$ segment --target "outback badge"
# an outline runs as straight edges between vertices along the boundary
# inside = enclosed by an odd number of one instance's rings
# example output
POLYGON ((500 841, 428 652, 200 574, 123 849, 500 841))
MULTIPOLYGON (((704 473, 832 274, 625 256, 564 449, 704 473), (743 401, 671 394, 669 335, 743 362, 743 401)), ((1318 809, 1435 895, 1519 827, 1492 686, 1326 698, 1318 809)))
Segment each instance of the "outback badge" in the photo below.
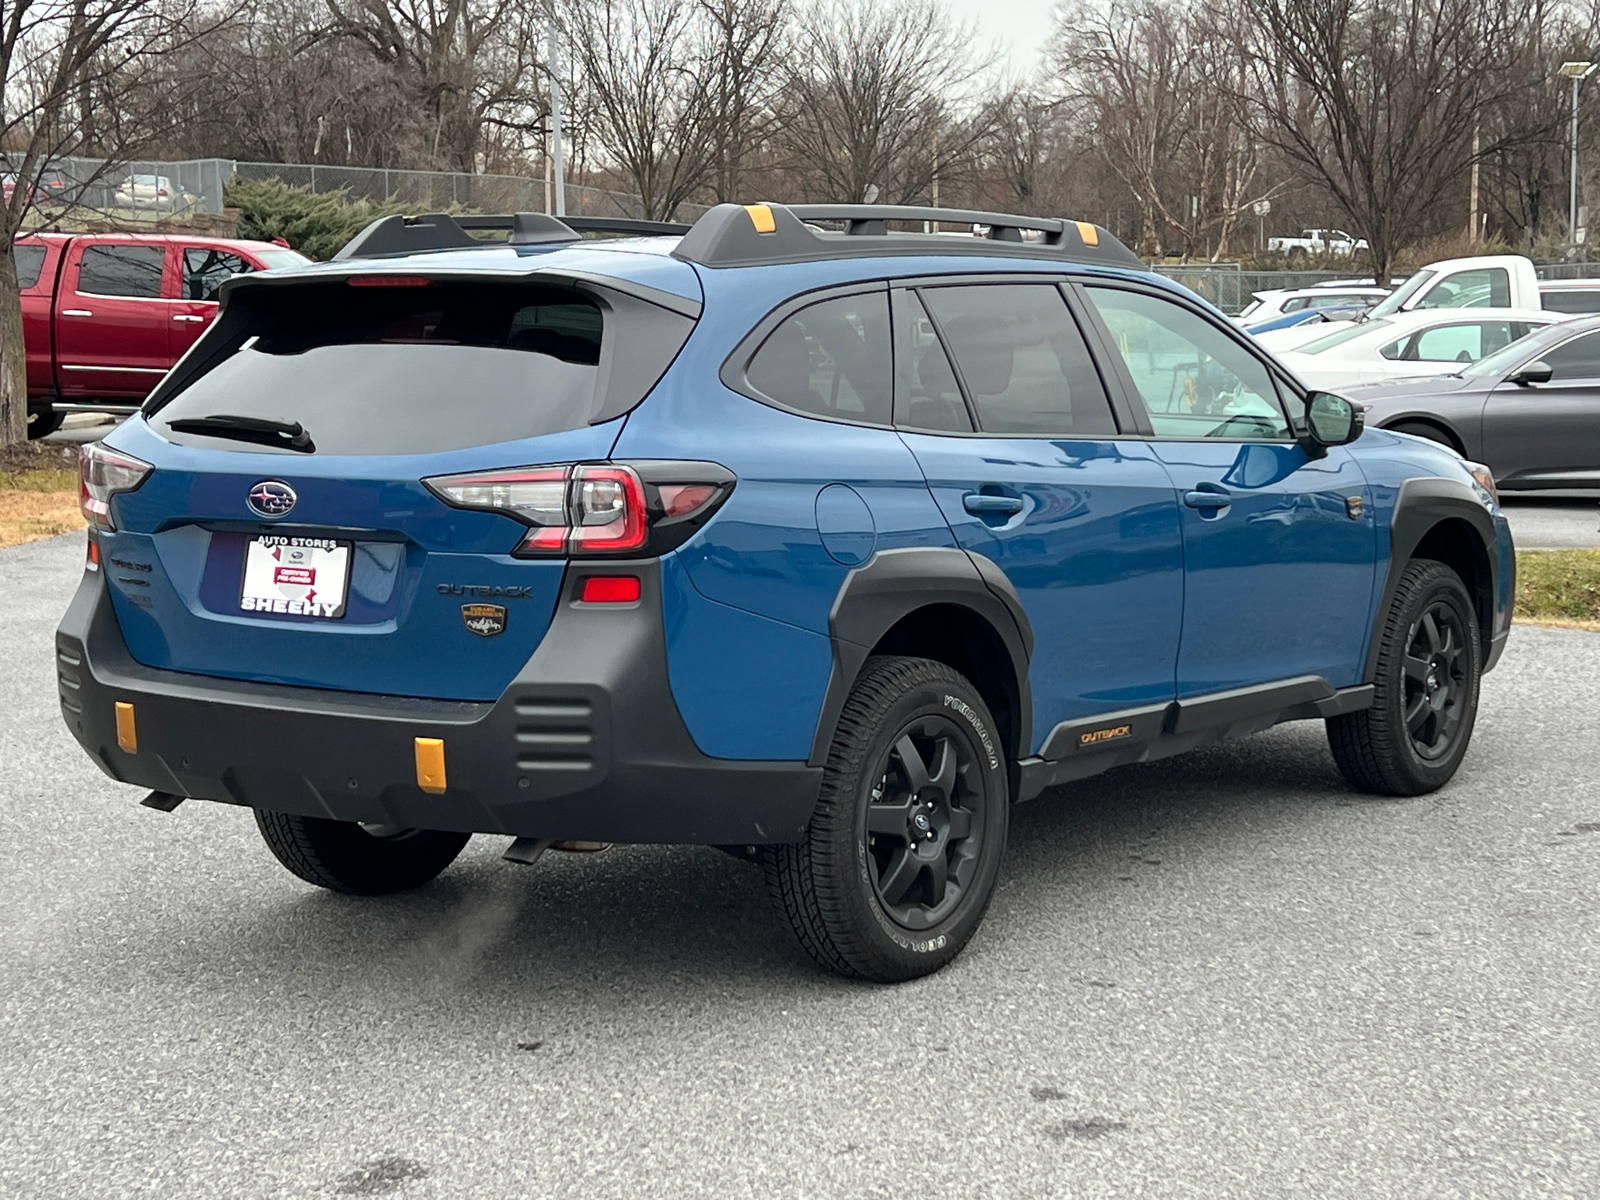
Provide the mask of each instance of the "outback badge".
POLYGON ((490 637, 500 634, 505 630, 507 622, 507 610, 504 606, 492 604, 475 603, 461 606, 462 617, 466 628, 471 632, 481 637, 490 637))

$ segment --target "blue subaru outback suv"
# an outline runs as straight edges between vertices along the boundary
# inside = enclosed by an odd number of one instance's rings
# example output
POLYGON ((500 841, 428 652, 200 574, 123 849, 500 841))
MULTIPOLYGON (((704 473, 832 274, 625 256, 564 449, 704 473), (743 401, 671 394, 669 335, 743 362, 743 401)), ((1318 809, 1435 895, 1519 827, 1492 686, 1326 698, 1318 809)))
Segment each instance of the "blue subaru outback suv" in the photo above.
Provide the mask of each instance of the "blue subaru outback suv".
POLYGON ((110 777, 149 788, 156 809, 194 798, 247 806, 282 864, 313 885, 367 895, 415 887, 447 868, 473 833, 510 835, 513 860, 581 842, 698 843, 758 859, 801 944, 824 967, 883 982, 925 975, 957 955, 983 916, 1004 854, 1010 808, 1051 786, 1295 719, 1324 718, 1336 763, 1357 790, 1413 796, 1449 781, 1469 745, 1480 684, 1509 632, 1512 544, 1487 471, 1425 440, 1369 429, 1348 401, 1304 389, 1216 311, 1151 273, 1105 230, 1086 223, 907 207, 718 205, 691 228, 565 224, 548 217, 383 219, 324 265, 232 280, 217 320, 132 419, 84 456, 82 498, 91 526, 86 574, 56 637, 62 712, 73 734, 110 777), (975 225, 983 237, 928 233, 933 220, 975 225), (507 241, 479 242, 473 228, 509 230, 507 241))

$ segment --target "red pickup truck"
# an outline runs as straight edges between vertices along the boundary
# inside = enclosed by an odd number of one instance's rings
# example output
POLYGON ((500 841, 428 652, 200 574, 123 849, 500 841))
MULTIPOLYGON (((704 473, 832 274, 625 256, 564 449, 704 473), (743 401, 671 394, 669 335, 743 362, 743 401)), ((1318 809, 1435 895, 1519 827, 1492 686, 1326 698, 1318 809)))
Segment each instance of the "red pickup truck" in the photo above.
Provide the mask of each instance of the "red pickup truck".
POLYGON ((29 397, 29 437, 41 437, 57 429, 68 411, 133 412, 163 375, 188 349, 217 314, 219 285, 234 274, 306 264, 311 260, 286 247, 264 242, 170 235, 38 233, 18 238, 15 249, 23 313, 29 397))

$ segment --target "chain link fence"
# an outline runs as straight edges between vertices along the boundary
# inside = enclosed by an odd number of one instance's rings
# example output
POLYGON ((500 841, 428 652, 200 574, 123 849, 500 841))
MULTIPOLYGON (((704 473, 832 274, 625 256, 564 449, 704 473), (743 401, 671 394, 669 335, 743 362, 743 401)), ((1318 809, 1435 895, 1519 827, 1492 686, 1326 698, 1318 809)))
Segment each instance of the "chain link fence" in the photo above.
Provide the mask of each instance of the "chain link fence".
MULTIPOLYGON (((111 163, 101 159, 70 157, 55 161, 40 177, 36 205, 42 215, 72 207, 121 224, 139 224, 179 216, 223 213, 225 186, 231 178, 247 181, 274 179, 318 193, 345 192, 350 198, 403 205, 418 212, 458 208, 487 213, 552 212, 550 188, 545 180, 531 177, 301 164, 242 162, 218 158, 111 163)), ((642 219, 646 215, 640 195, 569 184, 565 187, 566 212, 572 215, 642 219)), ((703 205, 681 204, 675 218, 689 223, 708 210, 703 205)))
MULTIPOLYGON (((241 161, 232 165, 240 181, 275 180, 316 193, 345 192, 350 198, 405 205, 419 212, 444 210, 457 206, 486 213, 553 212, 551 186, 543 179, 519 176, 241 161)), ((565 188, 566 213, 573 215, 643 219, 646 215, 640 195, 568 184, 565 188)), ((707 211, 705 206, 680 204, 676 219, 690 222, 707 211)))

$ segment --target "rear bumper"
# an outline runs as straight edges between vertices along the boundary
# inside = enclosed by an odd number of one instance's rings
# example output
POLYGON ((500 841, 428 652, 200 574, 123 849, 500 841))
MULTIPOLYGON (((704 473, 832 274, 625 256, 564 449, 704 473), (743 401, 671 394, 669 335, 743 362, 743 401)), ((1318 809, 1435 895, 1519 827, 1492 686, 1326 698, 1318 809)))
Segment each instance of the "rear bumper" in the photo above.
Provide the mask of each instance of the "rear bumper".
POLYGON ((300 815, 445 830, 634 843, 762 844, 792 842, 804 836, 820 786, 821 771, 803 763, 709 759, 697 750, 673 701, 667 675, 658 568, 636 563, 644 591, 637 605, 584 605, 571 600, 592 568, 571 568, 553 621, 539 649, 496 703, 436 701, 254 683, 149 668, 131 659, 100 573, 87 573, 56 635, 61 710, 71 732, 111 778, 159 791, 300 815), (418 787, 416 737, 443 740, 447 787, 441 795, 418 787), (118 745, 117 703, 133 705, 134 749, 118 745))

